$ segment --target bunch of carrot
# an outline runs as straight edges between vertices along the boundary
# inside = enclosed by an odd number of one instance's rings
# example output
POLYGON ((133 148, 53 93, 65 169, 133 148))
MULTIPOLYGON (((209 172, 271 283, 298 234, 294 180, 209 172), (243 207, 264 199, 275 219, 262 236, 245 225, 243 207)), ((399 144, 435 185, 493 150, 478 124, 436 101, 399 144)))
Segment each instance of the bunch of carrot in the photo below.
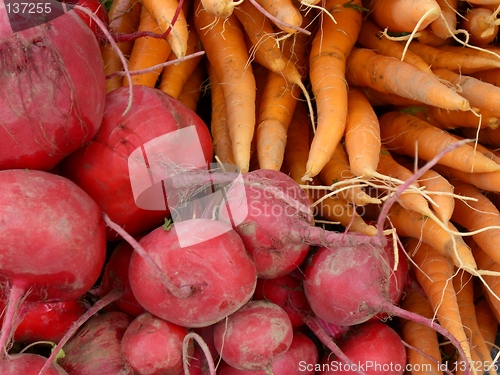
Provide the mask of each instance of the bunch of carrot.
MULTIPOLYGON (((356 0, 290 1, 242 0, 235 2, 204 0, 114 0, 109 11, 110 27, 115 34, 149 32, 166 37, 143 36, 133 41, 118 43, 122 52, 129 57, 129 71, 137 72, 130 81, 115 75, 108 79, 108 91, 124 85, 148 85, 168 93, 195 110, 207 106, 215 153, 220 162, 236 164, 243 173, 259 168, 282 170, 304 186, 317 208, 317 218, 340 223, 349 230, 375 236, 377 230, 368 221, 375 219, 382 202, 414 175, 414 169, 460 139, 477 139, 453 149, 440 159, 439 164, 409 186, 389 212, 390 223, 403 240, 418 288, 408 288, 405 308, 435 318, 464 344, 473 364, 492 362, 490 352, 500 318, 500 198, 500 154, 494 149, 500 145, 500 48, 494 45, 500 21, 496 19, 500 1, 476 0, 466 4, 456 1, 432 0, 410 3, 399 0, 356 0), (205 56, 186 57, 203 50, 205 56)), ((410 346, 409 362, 432 362, 436 373, 443 373, 437 366, 442 353, 435 333, 406 322, 401 333, 410 346), (414 340, 414 331, 422 329, 421 338, 414 340)), ((102 49, 107 75, 122 70, 115 51, 105 45, 102 49)))

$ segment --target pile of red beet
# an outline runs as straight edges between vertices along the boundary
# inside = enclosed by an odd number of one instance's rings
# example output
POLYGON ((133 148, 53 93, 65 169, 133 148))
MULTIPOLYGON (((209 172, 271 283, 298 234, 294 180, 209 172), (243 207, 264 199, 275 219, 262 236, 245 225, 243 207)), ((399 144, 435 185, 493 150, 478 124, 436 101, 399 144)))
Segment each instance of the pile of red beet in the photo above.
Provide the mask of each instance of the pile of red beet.
POLYGON ((328 231, 314 225, 310 203, 302 188, 282 172, 259 170, 243 175, 214 167, 210 129, 196 114, 157 89, 133 87, 133 106, 126 112, 130 92, 127 87, 105 94, 103 68, 96 37, 73 11, 49 22, 15 34, 9 32, 2 2, 3 25, 0 29, 0 68, 3 84, 0 88, 0 278, 2 313, 0 374, 26 374, 113 375, 124 374, 272 374, 276 375, 350 373, 383 373, 358 364, 375 363, 390 370, 385 374, 404 374, 407 354, 397 332, 397 320, 380 321, 394 314, 428 324, 425 319, 405 312, 396 306, 406 286, 407 268, 403 253, 395 272, 392 244, 386 238, 328 231), (60 343, 51 354, 46 343, 60 343))

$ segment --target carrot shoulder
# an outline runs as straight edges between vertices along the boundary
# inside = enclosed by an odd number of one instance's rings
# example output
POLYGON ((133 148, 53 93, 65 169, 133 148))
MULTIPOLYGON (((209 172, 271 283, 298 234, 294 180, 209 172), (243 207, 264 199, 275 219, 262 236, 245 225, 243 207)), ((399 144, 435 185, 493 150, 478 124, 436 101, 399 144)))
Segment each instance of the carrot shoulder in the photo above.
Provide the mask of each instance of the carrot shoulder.
POLYGON ((208 59, 220 84, 225 99, 229 134, 231 139, 234 157, 236 164, 244 174, 250 169, 250 160, 251 146, 255 128, 256 118, 255 106, 256 98, 256 85, 252 67, 248 63, 249 57, 244 40, 242 28, 234 14, 225 19, 217 19, 200 6, 200 1, 195 1, 195 7, 197 13, 194 23, 208 59))
POLYGON ((441 9, 439 5, 435 0, 425 1, 414 1, 410 2, 398 0, 370 0, 367 5, 370 12, 370 16, 375 23, 381 27, 386 28, 391 32, 412 32, 414 29, 421 30, 425 28, 433 21, 440 17, 441 9))
POLYGON ((449 87, 440 82, 438 78, 430 73, 422 72, 413 66, 398 59, 377 54, 377 53, 367 49, 361 48, 355 48, 348 57, 346 75, 347 81, 350 86, 367 86, 381 92, 396 94, 406 98, 416 100, 420 102, 451 110, 460 110, 464 111, 471 109, 468 101, 449 87))
POLYGON ((317 117, 317 128, 311 146, 305 174, 302 180, 307 180, 317 175, 332 156, 337 145, 340 141, 344 133, 347 117, 347 87, 345 79, 346 63, 349 54, 357 39, 362 22, 361 1, 355 0, 347 8, 344 0, 326 0, 325 8, 336 18, 337 24, 328 16, 322 13, 322 27, 319 27, 315 35, 310 56, 310 80, 316 101, 317 117))

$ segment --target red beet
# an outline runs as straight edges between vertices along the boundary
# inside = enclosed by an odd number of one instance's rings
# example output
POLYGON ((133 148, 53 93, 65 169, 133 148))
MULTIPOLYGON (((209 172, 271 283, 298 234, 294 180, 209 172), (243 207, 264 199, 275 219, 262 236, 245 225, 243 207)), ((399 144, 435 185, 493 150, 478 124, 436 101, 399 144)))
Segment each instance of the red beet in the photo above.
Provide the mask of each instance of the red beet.
MULTIPOLYGON (((69 12, 48 22, 10 35, 0 26, 0 128, 0 169, 26 168, 44 170, 49 170, 72 152, 80 148, 91 140, 99 128, 103 115, 105 99, 105 80, 102 60, 98 44, 94 35, 75 12, 69 12)), ((0 5, 0 13, 6 14, 5 6, 3 1, 0 5)))
MULTIPOLYGON (((21 313, 23 317, 14 334, 14 340, 25 343, 30 343, 38 341, 49 341, 57 343, 74 322, 84 313, 85 309, 82 301, 78 300, 67 300, 69 301, 49 302, 27 302, 21 305, 20 311, 27 310, 25 314, 21 313)), ((0 312, 6 306, 3 300, 0 304, 0 312)))
POLYGON ((135 317, 145 312, 144 308, 138 302, 132 292, 129 281, 128 273, 130 261, 133 253, 133 248, 127 242, 123 241, 114 249, 107 263, 103 272, 101 285, 99 289, 99 295, 105 295, 113 290, 119 290, 123 291, 122 297, 113 303, 113 306, 126 313, 135 317))
POLYGON ((133 375, 133 371, 121 356, 121 340, 128 326, 132 322, 133 318, 122 312, 111 312, 96 316, 89 320, 82 326, 78 332, 64 347, 65 357, 59 360, 59 364, 71 375, 133 375))
MULTIPOLYGON (((5 375, 38 375, 46 361, 45 357, 35 354, 22 353, 24 354, 15 354, 10 356, 10 358, 0 361, 0 374, 5 375)), ((58 364, 52 363, 48 370, 45 373, 45 375, 70 375, 64 370, 58 364)))
POLYGON ((0 348, 5 346, 14 329, 14 319, 22 297, 26 297, 26 301, 42 301, 53 302, 77 299, 89 290, 96 282, 103 268, 106 255, 105 226, 101 213, 95 202, 82 190, 68 179, 42 171, 18 170, 0 170, 0 183, 2 190, 0 197, 0 211, 2 215, 0 227, 0 259, 0 285, 7 303, 0 339, 0 348))
POLYGON ((173 286, 170 290, 158 279, 152 269, 136 251, 132 256, 129 268, 129 279, 132 290, 137 300, 146 310, 163 319, 184 327, 201 327, 213 324, 239 309, 252 297, 256 283, 256 270, 253 262, 244 247, 242 240, 232 228, 220 221, 204 219, 194 219, 176 223, 169 231, 160 227, 143 237, 139 242, 145 250, 156 262, 167 277, 171 279, 173 286), (186 240, 194 240, 193 244, 182 247, 179 241, 180 237, 186 240))
MULTIPOLYGON (((137 375, 179 375, 183 370, 183 358, 182 354, 183 340, 188 331, 184 328, 154 316, 147 312, 137 316, 128 327, 121 341, 121 352, 124 358, 137 375)), ((189 356, 193 355, 193 345, 190 346, 189 356)))
MULTIPOLYGON (((68 157, 61 163, 61 174, 75 182, 93 198, 113 222, 126 229, 131 236, 156 228, 168 216, 169 210, 162 188, 162 182, 165 177, 159 169, 162 161, 169 160, 174 163, 205 168, 212 157, 212 142, 208 128, 198 116, 178 101, 157 89, 141 86, 133 86, 133 103, 131 109, 124 115, 129 99, 129 87, 120 88, 107 94, 105 110, 100 130, 91 143, 68 157), (183 134, 175 131, 182 129, 187 130, 193 125, 195 136, 182 140, 186 146, 180 141, 173 143, 184 148, 175 150, 170 146, 164 147, 162 139, 167 135, 183 134), (129 172, 129 156, 136 150, 137 157, 142 157, 142 151, 146 152, 148 167, 141 161, 133 165, 140 167, 134 169, 132 176, 129 172), (137 183, 139 190, 151 188, 134 197, 131 182, 137 183)), ((119 239, 114 232, 110 231, 108 239, 119 239)))

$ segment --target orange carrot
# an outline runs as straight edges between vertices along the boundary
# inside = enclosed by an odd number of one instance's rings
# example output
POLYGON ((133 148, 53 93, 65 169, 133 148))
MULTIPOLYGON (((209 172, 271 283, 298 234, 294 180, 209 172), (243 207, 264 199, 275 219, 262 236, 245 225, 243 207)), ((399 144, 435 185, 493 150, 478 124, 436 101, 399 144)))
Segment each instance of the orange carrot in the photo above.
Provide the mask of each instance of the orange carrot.
POLYGON ((349 231, 360 233, 364 234, 368 236, 373 236, 377 234, 377 230, 375 226, 366 223, 362 217, 350 203, 337 195, 322 199, 324 195, 329 192, 325 190, 317 191, 317 200, 321 199, 317 206, 316 212, 318 216, 329 221, 338 222, 349 231))
MULTIPOLYGON (((439 225, 425 216, 415 211, 406 210, 397 203, 390 210, 389 219, 396 229, 399 236, 406 237, 411 237, 422 241, 453 261, 453 263, 456 267, 471 270, 477 270, 477 265, 469 247, 465 243, 461 236, 453 235, 449 233, 439 225)), ((447 223, 448 228, 454 231, 459 231, 451 223, 447 223)))
POLYGON ((172 28, 166 38, 173 52, 178 58, 183 57, 186 55, 188 41, 188 25, 183 11, 179 8, 179 4, 177 0, 141 0, 142 5, 150 14, 158 25, 159 29, 158 34, 164 34, 171 26, 172 28), (172 23, 175 14, 177 14, 177 18, 172 26, 172 23))
POLYGON ((456 292, 456 296, 460 314, 464 326, 464 330, 467 336, 471 346, 471 355, 477 370, 480 370, 482 373, 487 372, 491 375, 497 374, 492 366, 493 362, 490 351, 487 346, 478 325, 478 320, 475 313, 473 279, 471 275, 466 273, 461 269, 453 278, 453 285, 456 292))
POLYGON ((202 64, 198 64, 190 76, 185 83, 178 97, 178 100, 193 111, 196 112, 201 94, 203 90, 203 82, 206 77, 206 72, 202 64))
POLYGON ((466 182, 480 189, 495 192, 500 192, 500 171, 493 172, 477 173, 470 173, 461 171, 456 169, 441 165, 437 165, 433 168, 448 179, 453 178, 466 182))
MULTIPOLYGON (((411 369, 411 375, 442 375, 443 373, 439 366, 441 359, 441 352, 437 332, 430 327, 411 321, 403 320, 401 327, 401 332, 402 338, 405 342, 420 351, 407 348, 407 362, 411 369), (426 368, 426 372, 420 371, 426 368)), ((401 303, 401 307, 408 311, 418 314, 429 319, 434 319, 434 313, 432 307, 427 297, 412 289, 406 289, 401 303)))
POLYGON ((461 27, 469 32, 469 43, 478 46, 486 45, 492 42, 497 36, 499 28, 497 20, 497 16, 494 11, 486 8, 478 7, 468 8, 461 22, 461 27))
POLYGON ((348 92, 348 116, 345 131, 345 146, 349 161, 350 170, 355 176, 371 178, 377 169, 381 144, 380 135, 380 129, 377 116, 365 95, 358 90, 350 89, 348 92))
POLYGON ((307 107, 304 102, 299 101, 296 106, 294 113, 287 132, 287 140, 284 157, 284 164, 291 178, 300 184, 302 183, 301 179, 304 174, 310 145, 310 133, 311 123, 308 116, 307 107))
MULTIPOLYGON (((178 98, 181 92, 183 87, 190 76, 195 70, 202 59, 202 55, 198 57, 191 58, 182 62, 164 67, 161 74, 161 78, 159 86, 159 89, 164 92, 175 98, 178 98)), ((192 31, 189 34, 186 53, 188 55, 199 51, 201 46, 197 32, 192 31)), ((175 57, 171 54, 168 60, 175 60, 175 57)))
POLYGON ((438 3, 434 0, 426 1, 415 1, 410 3, 405 1, 397 0, 371 0, 366 4, 369 11, 369 15, 374 22, 381 27, 391 32, 411 32, 415 30, 421 30, 427 27, 430 23, 438 18, 441 13, 441 9, 438 3))
POLYGON ((297 86, 293 86, 293 91, 284 78, 280 75, 270 71, 267 76, 267 82, 262 95, 258 125, 256 134, 258 159, 260 167, 264 169, 280 170, 283 160, 287 138, 287 130, 297 103, 297 99, 300 94, 300 90, 297 86))
MULTIPOLYGON (((287 77, 287 74, 271 72, 267 75, 267 81, 259 103, 257 137, 257 151, 260 167, 266 169, 281 169, 287 140, 287 131, 289 124, 292 119, 297 102, 300 96, 301 89, 305 89, 304 85, 299 86, 289 81, 306 78, 308 71, 308 56, 310 45, 310 37, 303 33, 298 33, 284 40, 282 48, 283 55, 286 60, 286 64, 292 66, 292 68, 285 67, 285 73, 289 71, 293 77, 287 77)), ((312 20, 312 15, 304 15, 303 22, 305 28, 312 20)))
POLYGON ((491 350, 495 341, 498 328, 499 324, 487 302, 484 297, 476 302, 475 307, 475 312, 477 319, 479 329, 484 339, 486 344, 489 351, 491 350))
MULTIPOLYGON (((412 157, 416 155, 423 160, 430 160, 449 145, 457 142, 456 138, 416 117, 404 113, 392 111, 385 114, 380 117, 381 136, 384 144, 389 149, 412 157)), ((444 165, 467 172, 491 172, 500 170, 500 165, 480 153, 475 152, 473 146, 465 144, 452 150, 442 157, 438 163, 444 165)))
POLYGON ((493 226, 497 227, 472 235, 473 239, 482 249, 485 252, 496 261, 500 263, 500 254, 498 251, 500 244, 500 212, 490 200, 477 188, 469 184, 460 181, 452 180, 456 194, 474 198, 477 201, 463 201, 456 197, 455 208, 453 213, 452 220, 472 232, 486 227, 493 226))
MULTIPOLYGON (((298 183, 302 184, 301 179, 305 172, 306 165, 309 149, 309 136, 311 124, 308 116, 307 107, 304 102, 298 101, 292 120, 288 129, 288 136, 284 159, 284 165, 290 176, 298 183)), ((319 216, 326 220, 338 222, 351 231, 364 234, 370 236, 376 235, 377 231, 374 226, 366 223, 365 221, 348 202, 337 196, 332 196, 323 200, 315 207, 314 211, 319 216)), ((322 198, 326 191, 306 189, 312 202, 322 198)))
MULTIPOLYGON (((109 22, 109 29, 116 34, 129 34, 136 31, 140 22, 141 6, 140 1, 130 0, 114 0, 111 4, 108 14, 109 22)), ((109 42, 101 47, 101 52, 103 59, 105 75, 108 75, 123 70, 122 64, 116 52, 109 42)), ((122 86, 123 76, 115 76, 106 80, 106 93, 122 86)), ((125 56, 129 56, 134 43, 133 41, 129 41, 117 43, 120 50, 125 56)))
POLYGON ((345 0, 326 0, 325 9, 336 17, 337 24, 322 12, 322 27, 319 27, 315 35, 310 56, 310 79, 314 95, 316 99, 317 117, 317 128, 311 145, 304 181, 316 176, 331 157, 344 133, 347 116, 347 88, 345 80, 346 59, 357 39, 362 20, 361 5, 360 0, 354 0, 346 6, 345 0))
POLYGON ((496 61, 490 58, 475 56, 471 54, 468 54, 468 48, 457 48, 452 50, 455 52, 451 52, 450 49, 443 49, 430 46, 420 42, 413 41, 409 45, 408 49, 421 57, 430 65, 435 69, 447 69, 464 74, 468 74, 482 70, 496 68, 500 67, 500 61, 496 61))
POLYGON ((482 111, 478 109, 475 109, 476 114, 471 111, 452 111, 443 109, 438 107, 421 104, 420 105, 407 107, 400 107, 398 110, 405 113, 413 115, 430 124, 440 129, 445 130, 469 127, 467 128, 473 128, 475 133, 479 125, 483 129, 488 127, 494 129, 500 125, 500 118, 489 114, 488 111, 482 111), (481 114, 480 118, 477 114, 481 114))
POLYGON ((276 0, 272 1, 262 0, 255 0, 259 5, 272 16, 271 19, 275 20, 274 23, 282 30, 290 34, 293 34, 297 32, 297 28, 300 28, 302 24, 302 16, 298 8, 289 0, 276 0))
POLYGON ((249 172, 251 146, 255 128, 255 106, 256 92, 255 79, 251 66, 247 64, 249 57, 244 40, 242 28, 234 14, 225 19, 217 19, 202 8, 199 0, 194 3, 197 14, 195 18, 195 27, 201 40, 208 59, 221 85, 226 104, 229 134, 231 139, 235 161, 240 170, 244 173, 249 172))
MULTIPOLYGON (((491 310, 499 323, 500 321, 500 303, 499 299, 500 293, 500 279, 498 276, 490 275, 483 275, 482 277, 485 284, 482 284, 483 293, 491 310)), ((477 264, 480 269, 495 272, 500 272, 500 264, 496 262, 487 254, 471 239, 467 237, 467 242, 469 245, 477 262, 477 264)))
MULTIPOLYGON (((381 149, 379 157, 379 163, 377 169, 378 174, 384 176, 401 181, 405 181, 413 177, 413 172, 402 165, 395 160, 384 146, 381 146, 381 149)), ((412 190, 408 189, 406 193, 399 195, 398 202, 406 209, 416 211, 424 215, 431 217, 434 215, 430 210, 427 200, 420 194, 415 191, 420 188, 420 184, 416 181, 409 186, 415 188, 412 190)))
POLYGON ((484 70, 477 72, 471 73, 470 76, 479 79, 484 82, 486 82, 492 84, 496 86, 500 86, 500 68, 493 68, 495 69, 490 69, 484 70))
POLYGON ((217 18, 226 18, 230 16, 233 12, 235 7, 242 4, 243 0, 236 1, 230 0, 219 1, 201 0, 203 7, 206 11, 212 15, 217 18))
POLYGON ((350 86, 367 86, 381 92, 396 94, 409 99, 420 101, 420 102, 451 110, 466 110, 470 109, 468 101, 453 90, 440 82, 436 76, 421 71, 411 65, 399 60, 395 58, 384 56, 367 49, 359 48, 352 51, 348 58, 347 63, 346 79, 350 86))
MULTIPOLYGON (((441 48, 442 47, 451 44, 454 39, 452 38, 442 38, 437 36, 432 30, 429 25, 428 27, 418 32, 415 36, 417 41, 433 47, 441 48)), ((408 53, 412 51, 407 50, 408 53)))
POLYGON ((429 27, 435 35, 439 38, 445 39, 449 38, 456 33, 457 24, 458 4, 458 0, 436 0, 441 10, 441 15, 437 19, 430 23, 429 27))
MULTIPOLYGON (((171 47, 165 39, 146 36, 137 39, 134 44, 129 61, 129 69, 132 71, 145 69, 166 62, 171 52, 171 47)), ((131 82, 124 78, 123 86, 136 85, 142 85, 150 87, 155 87, 157 81, 162 69, 160 68, 155 70, 157 71, 131 76, 131 82)), ((145 7, 141 8, 141 19, 138 31, 146 31, 159 33, 158 26, 145 7)))
POLYGON ((272 71, 276 72, 283 71, 287 63, 278 45, 273 27, 270 20, 249 1, 243 1, 235 10, 235 14, 238 18, 244 29, 254 50, 259 50, 263 59, 260 63, 272 71))
POLYGON ((439 219, 444 223, 448 223, 454 211, 455 201, 451 194, 454 193, 453 187, 448 180, 432 169, 423 174, 419 182, 420 186, 424 188, 426 192, 428 192, 430 196, 436 205, 431 206, 439 219))
POLYGON ((433 72, 440 78, 449 82, 457 88, 463 97, 467 99, 471 106, 479 108, 483 110, 487 113, 492 113, 500 117, 500 112, 497 108, 500 103, 500 87, 481 81, 475 78, 459 74, 446 69, 438 69, 433 72))
POLYGON ((477 135, 478 143, 495 147, 500 147, 500 129, 496 128, 487 129, 489 128, 482 128, 478 133, 476 129, 470 129, 464 128, 460 129, 460 133, 463 137, 471 139, 475 139, 477 135))
POLYGON ((409 98, 405 98, 399 95, 395 94, 381 92, 374 89, 370 87, 364 86, 356 86, 352 85, 349 87, 354 88, 362 93, 366 96, 372 106, 390 106, 388 105, 410 107, 414 106, 418 107, 423 104, 418 101, 409 98))
POLYGON ((227 124, 226 105, 220 84, 210 64, 208 64, 208 69, 211 92, 211 128, 210 126, 213 141, 214 155, 218 157, 222 163, 226 163, 235 164, 232 150, 232 146, 228 130, 227 124))
POLYGON ((412 257, 417 266, 412 269, 418 282, 424 291, 433 309, 440 324, 452 334, 460 343, 470 363, 473 364, 470 345, 463 326, 455 291, 452 280, 454 273, 453 266, 446 257, 432 247, 414 238, 405 243, 405 248, 412 257))
MULTIPOLYGON (((381 35, 383 30, 369 19, 365 19, 362 23, 357 42, 363 47, 374 51, 382 55, 393 57, 399 59, 403 56, 404 50, 404 46, 397 42, 389 39, 381 35)), ((403 61, 414 66, 418 69, 426 72, 431 73, 431 67, 419 56, 408 50, 404 55, 403 61)))
MULTIPOLYGON (((342 182, 343 181, 347 183, 351 180, 355 180, 356 178, 352 173, 349 166, 349 161, 342 144, 340 142, 336 148, 332 157, 323 168, 319 174, 319 176, 323 184, 329 186, 338 182, 342 182)), ((348 189, 339 193, 338 195, 350 203, 359 206, 363 206, 370 203, 380 203, 380 200, 369 196, 362 188, 351 183, 342 187, 348 187, 348 189)))

